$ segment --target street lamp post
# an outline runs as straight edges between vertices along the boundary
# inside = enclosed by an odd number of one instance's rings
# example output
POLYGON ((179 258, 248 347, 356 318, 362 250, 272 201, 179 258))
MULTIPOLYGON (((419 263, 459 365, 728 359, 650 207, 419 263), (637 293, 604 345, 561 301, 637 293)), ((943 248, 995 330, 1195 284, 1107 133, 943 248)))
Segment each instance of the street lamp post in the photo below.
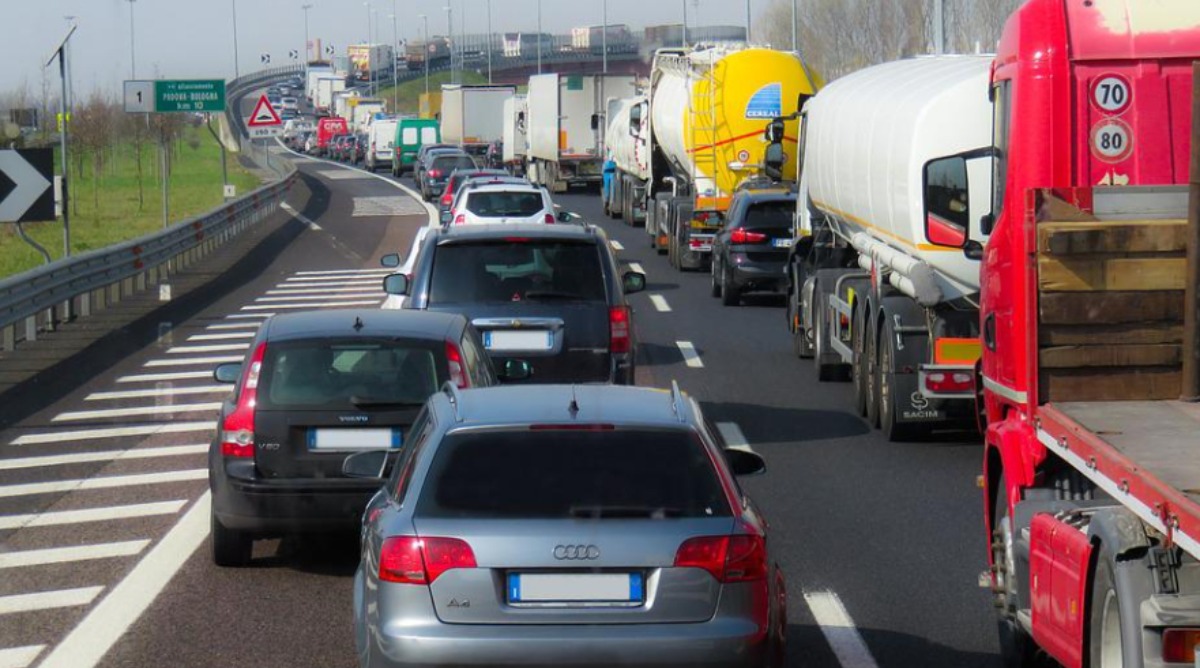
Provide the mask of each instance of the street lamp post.
POLYGON ((683 17, 682 26, 682 33, 681 40, 683 48, 686 48, 688 44, 687 33, 687 27, 688 23, 687 14, 687 4, 688 0, 682 0, 683 17))
POLYGON ((397 11, 396 0, 393 0, 393 12, 391 16, 393 31, 393 49, 391 66, 392 72, 393 94, 393 101, 392 114, 398 113, 398 69, 399 47, 397 20, 397 11))
POLYGON ((236 10, 237 0, 232 0, 233 39, 235 66, 235 79, 240 78, 238 47, 237 24, 237 12, 236 10))
POLYGON ((422 20, 424 29, 424 40, 423 44, 424 56, 424 64, 425 93, 428 95, 430 91, 429 72, 429 63, 431 51, 430 49, 428 23, 428 15, 421 14, 417 17, 422 20))
POLYGON ((133 9, 135 0, 128 0, 130 7, 130 43, 131 65, 131 80, 136 79, 135 39, 134 24, 134 13, 133 9))
POLYGON ((752 39, 752 31, 751 33, 752 23, 751 0, 746 0, 746 37, 747 43, 751 43, 752 39))
POLYGON ((304 14, 304 28, 305 32, 304 55, 304 64, 306 76, 308 71, 308 63, 310 59, 310 47, 309 24, 309 11, 315 6, 312 4, 302 4, 301 8, 304 14))
POLYGON ((603 9, 602 20, 602 73, 608 74, 608 45, 607 41, 608 27, 607 0, 603 0, 602 5, 603 9))
POLYGON ((443 8, 446 14, 447 20, 447 36, 449 40, 450 60, 450 83, 457 83, 455 71, 455 51, 458 46, 457 42, 454 37, 452 14, 452 8, 447 0, 447 4, 443 8))
POLYGON ((798 0, 792 0, 792 17, 791 26, 792 48, 793 52, 799 53, 798 36, 798 0))
POLYGON ((366 9, 367 19, 367 31, 366 38, 364 41, 367 46, 368 56, 368 68, 366 72, 367 89, 368 95, 372 94, 371 85, 372 87, 372 81, 369 63, 369 52, 371 41, 371 12, 370 1, 362 3, 366 9))
POLYGON ((541 0, 537 0, 537 63, 538 73, 542 74, 542 50, 543 46, 542 21, 542 5, 541 0))
POLYGON ((487 52, 488 78, 488 83, 493 84, 492 60, 493 42, 492 23, 491 4, 491 0, 486 0, 487 22, 488 26, 486 40, 485 40, 487 52))

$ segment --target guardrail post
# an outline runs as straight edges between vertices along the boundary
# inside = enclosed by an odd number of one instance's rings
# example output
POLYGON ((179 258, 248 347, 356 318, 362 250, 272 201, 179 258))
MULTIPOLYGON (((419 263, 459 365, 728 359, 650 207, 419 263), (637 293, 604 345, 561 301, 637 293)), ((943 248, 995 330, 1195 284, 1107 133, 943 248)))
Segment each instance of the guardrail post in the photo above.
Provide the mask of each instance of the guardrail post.
POLYGON ((134 291, 139 292, 143 291, 147 288, 146 274, 143 272, 138 274, 135 278, 134 285, 134 291))
POLYGON ((30 316, 25 319, 25 341, 37 341, 37 316, 30 316))
POLYGON ((132 296, 133 292, 133 280, 130 278, 126 278, 121 281, 120 291, 122 298, 132 296))
POLYGON ((16 325, 11 325, 3 328, 3 330, 0 334, 0 350, 8 352, 15 350, 16 340, 16 325))

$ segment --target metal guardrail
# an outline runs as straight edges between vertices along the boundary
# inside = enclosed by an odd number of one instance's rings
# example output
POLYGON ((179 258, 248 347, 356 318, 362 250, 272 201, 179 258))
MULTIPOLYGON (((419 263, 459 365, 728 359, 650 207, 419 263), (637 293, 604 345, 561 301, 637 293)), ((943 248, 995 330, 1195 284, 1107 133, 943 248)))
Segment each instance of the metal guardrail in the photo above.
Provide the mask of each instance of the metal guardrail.
MULTIPOLYGON (((59 260, 0 281, 0 350, 11 351, 23 342, 36 340, 41 331, 52 331, 65 322, 90 315, 167 280, 169 276, 193 265, 248 228, 255 225, 276 211, 296 178, 295 168, 291 167, 275 181, 203 214, 179 222, 163 230, 120 244, 59 260)), ((232 127, 239 130, 239 140, 246 136, 237 107, 247 92, 296 73, 298 67, 285 67, 252 74, 230 82, 226 90, 231 103, 225 113, 232 127)))

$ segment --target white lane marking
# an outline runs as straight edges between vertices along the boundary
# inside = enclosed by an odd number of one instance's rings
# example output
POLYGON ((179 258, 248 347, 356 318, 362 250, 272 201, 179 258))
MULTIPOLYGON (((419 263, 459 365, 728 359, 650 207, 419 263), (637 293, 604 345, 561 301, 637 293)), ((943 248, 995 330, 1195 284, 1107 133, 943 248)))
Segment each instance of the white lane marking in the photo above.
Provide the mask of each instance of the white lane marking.
POLYGON ((297 219, 304 223, 314 230, 319 231, 323 230, 323 228, 315 222, 302 214, 286 202, 281 204, 281 208, 297 219))
POLYGON ((646 273, 642 266, 638 263, 634 262, 635 263, 629 263, 628 267, 632 271, 639 273, 645 274, 646 273))
POLYGON ((125 408, 101 409, 82 411, 74 411, 62 413, 53 418, 51 422, 59 422, 155 415, 161 413, 178 413, 216 411, 221 408, 222 402, 207 402, 205 403, 183 404, 169 404, 158 406, 145 406, 125 408))
POLYGON ((209 325, 204 328, 207 330, 213 330, 217 331, 245 329, 254 329, 256 330, 261 327, 261 323, 252 323, 248 322, 246 323, 216 324, 209 325))
POLYGON ((292 277, 274 287, 278 288, 309 289, 315 289, 325 287, 348 287, 372 285, 377 285, 384 275, 380 275, 372 278, 348 278, 340 280, 330 277, 292 277))
POLYGON ((680 351, 684 359, 686 366, 693 368, 703 368, 704 366, 699 354, 696 350, 694 345, 690 342, 684 341, 676 341, 676 344, 680 351))
POLYGON ((96 666, 122 635, 134 624, 206 538, 209 532, 211 496, 206 490, 198 501, 162 539, 133 569, 54 649, 41 664, 41 668, 91 668, 96 666))
POLYGON ((877 664, 842 603, 834 592, 805 592, 804 597, 816 621, 838 660, 842 668, 877 668, 877 664))
POLYGON ((741 430, 739 424, 732 422, 719 422, 714 425, 720 433, 728 448, 744 450, 750 452, 755 452, 741 430))
POLYGON ((4 498, 51 493, 90 490, 180 482, 198 480, 207 480, 209 471, 205 468, 147 474, 140 474, 120 476, 102 476, 84 479, 65 480, 11 485, 0 487, 0 498, 4 498))
POLYGON ((656 294, 651 294, 649 298, 651 302, 658 312, 671 312, 672 310, 664 296, 656 294))
POLYGON ((228 344, 196 345, 189 345, 172 347, 167 350, 167 354, 194 354, 199 353, 230 352, 247 349, 250 345, 249 341, 240 343, 228 344))
POLYGON ((104 588, 100 586, 73 589, 46 591, 36 593, 4 596, 0 596, 0 614, 6 614, 69 607, 76 607, 90 604, 104 588))
MULTIPOLYGON (((151 389, 122 391, 109 391, 93 393, 85 397, 85 401, 120 400, 124 399, 151 398, 169 396, 205 394, 221 394, 232 393, 233 385, 220 385, 189 387, 171 387, 151 389)), ((203 377, 211 377, 210 373, 203 377)))
POLYGON ((615 240, 610 240, 610 244, 614 251, 623 251, 624 247, 619 241, 615 240))
POLYGON ((241 310, 248 311, 267 309, 310 309, 333 308, 342 308, 362 306, 377 306, 381 303, 382 299, 377 299, 372 301, 356 301, 334 302, 309 303, 297 304, 275 304, 243 306, 241 310))
POLYGON ((190 371, 188 372, 158 373, 156 374, 140 374, 121 377, 117 379, 116 383, 130 383, 153 382, 198 379, 211 379, 213 375, 211 371, 190 371))
POLYGON ((29 646, 17 647, 0 649, 0 668, 26 668, 32 664, 41 652, 45 649, 46 645, 31 645, 29 646))
POLYGON ((378 281, 361 287, 339 288, 334 287, 324 288, 299 290, 287 289, 270 290, 263 294, 268 296, 313 295, 336 295, 338 299, 348 294, 362 293, 373 288, 377 291, 382 290, 382 282, 378 281))
POLYGON ((189 336, 187 341, 216 341, 225 340, 252 339, 258 334, 255 332, 247 331, 245 332, 230 332, 214 334, 200 334, 189 336))
POLYGON ((367 178, 366 172, 350 172, 338 170, 319 170, 314 172, 315 175, 332 180, 342 180, 363 179, 367 178))
POLYGON ((18 458, 0 459, 0 470, 9 470, 95 462, 104 462, 120 460, 143 459, 200 454, 207 453, 209 446, 205 444, 138 448, 127 450, 116 450, 18 458))
POLYGON ((369 268, 365 269, 341 270, 303 271, 294 272, 293 277, 287 280, 305 280, 303 279, 294 277, 317 276, 347 276, 351 275, 368 276, 387 274, 391 270, 384 268, 369 268))
POLYGON ((0 569, 54 564, 138 555, 151 543, 149 539, 65 547, 15 551, 0 553, 0 569))
POLYGON ((42 527, 148 517, 177 514, 188 502, 182 500, 171 501, 59 511, 51 511, 38 514, 28 514, 5 516, 0 516, 0 529, 42 527))
MULTIPOLYGON (((220 364, 238 362, 243 361, 243 356, 236 355, 234 356, 219 356, 195 358, 160 359, 147 361, 143 366, 148 367, 188 366, 191 365, 204 365, 215 366, 220 364)), ((205 375, 211 377, 211 372, 205 375)))
MULTIPOLYGON (((266 296, 255 299, 255 303, 284 302, 317 302, 330 299, 329 291, 320 291, 325 294, 277 296, 266 296)), ((378 298, 382 291, 378 289, 370 292, 364 292, 360 290, 350 294, 337 294, 335 298, 340 299, 361 299, 378 298)))
POLYGON ((213 430, 213 423, 208 421, 198 422, 173 423, 124 427, 117 427, 23 435, 11 441, 9 445, 30 445, 92 440, 103 438, 116 438, 159 434, 182 433, 213 430))
POLYGON ((224 317, 228 319, 266 319, 276 314, 272 313, 238 313, 236 314, 229 314, 224 317))
POLYGON ((424 207, 407 196, 384 196, 382 197, 354 197, 352 217, 389 216, 410 216, 421 215, 425 213, 424 207))

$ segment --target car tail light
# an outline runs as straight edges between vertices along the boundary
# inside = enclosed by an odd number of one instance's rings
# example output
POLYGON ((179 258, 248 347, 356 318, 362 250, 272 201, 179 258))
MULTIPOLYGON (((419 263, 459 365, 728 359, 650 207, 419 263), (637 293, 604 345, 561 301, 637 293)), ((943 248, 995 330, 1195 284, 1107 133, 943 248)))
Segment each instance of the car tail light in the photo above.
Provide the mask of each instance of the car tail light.
POLYGON ((448 188, 443 194, 441 198, 441 204, 448 207, 452 202, 452 198, 451 193, 448 188))
POLYGON ((544 218, 545 224, 554 224, 556 221, 554 214, 547 213, 544 218))
POLYGON ((427 585, 433 582, 446 571, 458 568, 476 568, 477 564, 472 550, 466 542, 460 539, 431 537, 423 538, 404 536, 387 538, 381 547, 379 573, 380 580, 394 583, 427 585))
POLYGON ((629 306, 614 306, 609 309, 610 323, 610 353, 628 353, 631 349, 630 323, 631 319, 629 306))
POLYGON ((932 372, 925 375, 925 389, 932 393, 955 393, 970 392, 974 390, 974 379, 972 373, 956 371, 957 372, 932 372))
POLYGON ((1163 631, 1162 645, 1163 661, 1170 663, 1179 663, 1194 664, 1196 655, 1196 648, 1200 641, 1200 629, 1188 628, 1170 628, 1163 631))
POLYGON ((453 343, 448 341, 446 344, 446 353, 449 370, 450 379, 458 389, 468 389, 469 383, 460 349, 453 343))
POLYGON ((428 177, 435 179, 441 178, 442 174, 441 170, 435 169, 431 169, 428 173, 428 177))
POLYGON ((465 224, 466 222, 465 214, 457 214, 454 219, 454 225, 460 225, 465 224))
POLYGON ((736 244, 753 244, 766 243, 768 240, 768 235, 763 233, 755 232, 749 232, 742 228, 734 229, 730 236, 730 242, 736 244))
POLYGON ((723 583, 743 582, 764 580, 767 573, 765 539, 758 534, 748 535, 714 536, 691 538, 684 542, 677 551, 674 566, 700 568, 709 572, 714 578, 723 583))
POLYGON ((221 454, 226 457, 250 458, 254 456, 254 438, 256 398, 262 363, 265 355, 266 343, 262 342, 255 350, 243 374, 240 392, 235 409, 222 422, 221 445, 221 454))

